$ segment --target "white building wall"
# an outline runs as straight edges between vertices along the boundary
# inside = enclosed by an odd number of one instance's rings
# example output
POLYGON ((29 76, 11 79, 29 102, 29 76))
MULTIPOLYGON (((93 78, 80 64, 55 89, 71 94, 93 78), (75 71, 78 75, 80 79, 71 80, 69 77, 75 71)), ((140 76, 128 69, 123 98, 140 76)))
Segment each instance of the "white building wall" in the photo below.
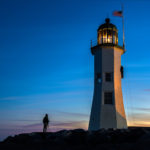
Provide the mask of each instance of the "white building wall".
POLYGON ((114 84, 115 100, 116 113, 117 121, 117 128, 127 128, 126 116, 125 113, 123 101, 122 89, 121 82, 121 76, 120 72, 121 62, 121 57, 122 51, 119 50, 121 49, 115 48, 114 51, 114 84))
POLYGON ((95 50, 94 57, 94 77, 95 75, 94 84, 94 89, 93 100, 90 118, 89 126, 89 130, 97 130, 101 128, 126 128, 127 126, 126 122, 126 118, 124 109, 122 93, 121 82, 121 74, 120 70, 121 64, 121 55, 123 52, 123 50, 119 48, 115 47, 108 46, 108 47, 97 46, 94 50, 95 50), (109 104, 104 104, 104 92, 113 92, 113 105, 109 104), (105 73, 109 72, 108 73, 112 72, 113 74, 113 81, 111 82, 105 82, 105 73), (102 82, 100 83, 96 82, 96 75, 97 73, 101 73, 102 82))
POLYGON ((102 58, 101 60, 102 51, 100 50, 98 50, 94 56, 94 71, 95 69, 94 78, 94 90, 93 99, 91 111, 89 126, 89 130, 97 130, 100 126, 100 117, 101 111, 100 113, 101 109, 101 102, 102 98, 101 89, 102 87, 101 86, 102 84, 97 83, 96 76, 97 73, 102 73, 101 71, 103 70, 101 69, 102 63, 102 58))

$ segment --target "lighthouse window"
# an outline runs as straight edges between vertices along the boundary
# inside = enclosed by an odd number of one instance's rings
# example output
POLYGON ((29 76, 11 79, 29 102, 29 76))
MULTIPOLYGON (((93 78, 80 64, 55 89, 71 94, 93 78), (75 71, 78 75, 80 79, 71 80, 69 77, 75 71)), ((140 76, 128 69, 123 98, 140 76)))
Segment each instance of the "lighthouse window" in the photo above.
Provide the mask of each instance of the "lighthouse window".
POLYGON ((107 82, 111 82, 112 80, 112 73, 105 73, 105 81, 107 82))
POLYGON ((98 83, 101 83, 101 74, 99 73, 97 73, 96 78, 98 83))
POLYGON ((103 31, 103 43, 107 43, 107 30, 105 28, 103 31))
POLYGON ((113 104, 113 93, 111 92, 105 92, 104 95, 104 104, 113 104))
POLYGON ((107 43, 112 43, 112 30, 108 30, 107 33, 107 43))

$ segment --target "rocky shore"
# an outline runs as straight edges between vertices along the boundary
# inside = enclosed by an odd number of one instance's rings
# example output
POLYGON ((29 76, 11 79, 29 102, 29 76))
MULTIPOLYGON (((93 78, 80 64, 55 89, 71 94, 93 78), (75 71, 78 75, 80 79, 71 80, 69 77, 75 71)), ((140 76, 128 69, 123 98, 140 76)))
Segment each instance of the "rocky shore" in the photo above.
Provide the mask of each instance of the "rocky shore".
POLYGON ((68 130, 62 130, 58 132, 52 132, 46 133, 44 134, 39 132, 33 133, 29 133, 16 135, 13 137, 10 136, 7 138, 2 142, 0 142, 0 150, 53 150, 150 150, 150 128, 130 128, 128 129, 119 129, 115 130, 113 129, 109 129, 107 130, 103 129, 96 131, 89 132, 82 129, 68 130))

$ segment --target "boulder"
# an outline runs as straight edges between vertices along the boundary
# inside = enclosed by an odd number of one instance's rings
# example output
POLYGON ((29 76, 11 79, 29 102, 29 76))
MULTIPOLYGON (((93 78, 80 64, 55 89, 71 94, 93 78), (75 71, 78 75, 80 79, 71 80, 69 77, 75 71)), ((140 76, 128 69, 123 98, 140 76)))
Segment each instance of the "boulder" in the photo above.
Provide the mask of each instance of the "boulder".
POLYGON ((48 149, 57 150, 85 150, 83 149, 90 150, 100 150, 98 149, 107 150, 149 150, 150 148, 150 129, 148 128, 131 128, 127 129, 101 129, 97 131, 86 131, 82 129, 68 130, 63 130, 56 132, 52 133, 52 132, 47 133, 37 132, 24 134, 20 134, 13 137, 10 136, 7 138, 2 142, 0 142, 0 149, 5 150, 13 150, 11 149, 20 150, 27 150, 25 149, 32 150, 50 150, 48 149))

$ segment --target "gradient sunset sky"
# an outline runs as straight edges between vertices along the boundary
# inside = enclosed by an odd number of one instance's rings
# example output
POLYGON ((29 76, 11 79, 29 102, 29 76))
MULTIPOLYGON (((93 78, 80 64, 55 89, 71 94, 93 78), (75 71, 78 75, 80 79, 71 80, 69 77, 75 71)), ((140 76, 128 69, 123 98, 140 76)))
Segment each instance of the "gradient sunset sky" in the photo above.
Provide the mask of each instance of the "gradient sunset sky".
POLYGON ((119 44, 122 45, 122 19, 111 14, 115 10, 121 10, 121 1, 124 5, 125 29, 125 42, 127 51, 122 57, 122 65, 124 66, 125 74, 122 84, 124 102, 128 125, 141 126, 150 126, 150 37, 150 1, 148 0, 94 0, 0 0, 0 90, 0 140, 4 139, 5 137, 19 133, 26 132, 42 131, 42 119, 45 113, 49 114, 51 122, 49 131, 55 131, 63 129, 83 128, 87 130, 93 94, 94 66, 94 58, 90 51, 90 40, 96 41, 97 35, 97 29, 104 21, 106 17, 110 17, 112 23, 117 26, 119 34, 119 44))

